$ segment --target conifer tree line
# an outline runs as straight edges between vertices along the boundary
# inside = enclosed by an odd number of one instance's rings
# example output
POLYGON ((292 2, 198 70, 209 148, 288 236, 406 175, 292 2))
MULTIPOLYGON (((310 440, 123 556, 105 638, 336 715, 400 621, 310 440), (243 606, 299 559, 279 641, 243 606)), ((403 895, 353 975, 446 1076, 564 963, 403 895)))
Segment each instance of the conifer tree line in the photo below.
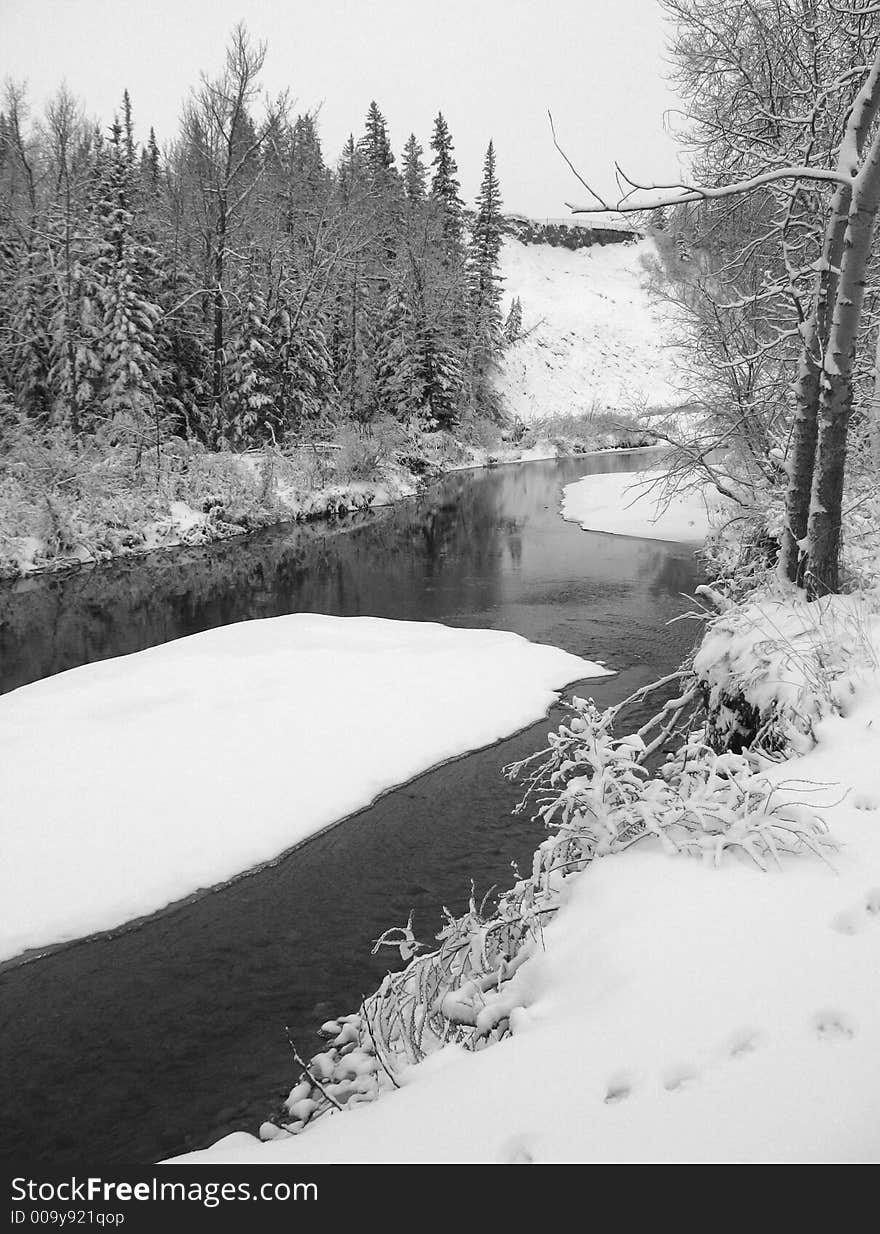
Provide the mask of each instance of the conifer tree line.
POLYGON ((89 123, 66 88, 59 89, 42 120, 30 120, 24 89, 7 84, 0 120, 0 421, 14 417, 115 443, 151 444, 176 433, 224 450, 321 437, 345 421, 367 428, 382 416, 451 430, 467 415, 500 416, 489 376, 508 336, 502 316, 499 264, 503 220, 494 146, 489 142, 475 212, 465 211, 452 134, 441 112, 425 149, 412 134, 396 159, 380 107, 370 102, 361 136, 350 135, 336 166, 327 166, 314 114, 293 115, 286 95, 265 101, 258 85, 266 50, 240 24, 232 35, 221 74, 203 78, 185 105, 178 139, 161 153, 152 128, 145 143, 137 144, 128 92, 108 129, 89 123))

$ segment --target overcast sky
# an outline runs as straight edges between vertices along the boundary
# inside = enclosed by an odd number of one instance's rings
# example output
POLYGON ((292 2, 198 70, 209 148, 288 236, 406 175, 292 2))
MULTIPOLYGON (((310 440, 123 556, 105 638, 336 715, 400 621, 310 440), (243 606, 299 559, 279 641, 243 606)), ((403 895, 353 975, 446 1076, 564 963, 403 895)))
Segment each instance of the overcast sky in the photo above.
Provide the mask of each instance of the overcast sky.
POLYGON ((676 149, 662 128, 664 111, 676 103, 664 80, 664 23, 656 0, 259 0, 151 0, 130 5, 123 0, 0 0, 0 76, 27 80, 36 112, 64 78, 91 115, 109 123, 126 86, 131 94, 138 138, 143 139, 154 124, 160 144, 175 138, 182 101, 203 70, 212 75, 221 68, 228 32, 242 18, 254 37, 269 43, 263 82, 272 93, 287 85, 299 111, 320 107, 320 130, 327 161, 335 161, 350 130, 359 137, 367 107, 374 97, 387 118, 396 154, 411 130, 426 148, 435 114, 442 109, 452 129, 464 192, 469 202, 478 188, 483 154, 490 138, 495 140, 505 208, 539 217, 565 215, 565 201, 585 194, 553 148, 547 118, 548 107, 553 112, 560 141, 584 175, 612 192, 612 167, 615 157, 632 175, 668 179, 677 170, 676 149))

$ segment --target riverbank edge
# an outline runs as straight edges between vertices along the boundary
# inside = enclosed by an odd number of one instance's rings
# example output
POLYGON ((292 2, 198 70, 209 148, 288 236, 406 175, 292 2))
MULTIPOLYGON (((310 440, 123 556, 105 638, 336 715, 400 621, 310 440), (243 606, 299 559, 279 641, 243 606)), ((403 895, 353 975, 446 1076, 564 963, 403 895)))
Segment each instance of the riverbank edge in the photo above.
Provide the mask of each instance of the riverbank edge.
POLYGON ((306 523, 330 522, 373 510, 390 509, 403 502, 422 496, 449 476, 464 471, 476 471, 535 462, 546 462, 564 458, 587 458, 597 455, 662 450, 664 445, 657 442, 643 445, 609 446, 595 445, 588 449, 572 448, 561 451, 547 442, 547 453, 541 453, 541 445, 522 451, 480 451, 481 456, 465 463, 454 463, 440 467, 439 472, 426 479, 411 472, 394 476, 378 477, 372 481, 330 486, 315 490, 308 495, 311 502, 326 497, 326 504, 313 513, 297 514, 282 518, 269 517, 263 522, 249 526, 207 520, 199 525, 199 539, 188 539, 183 526, 179 537, 166 539, 160 544, 141 544, 125 546, 110 555, 92 558, 59 557, 18 572, 0 575, 0 588, 48 576, 63 577, 125 561, 172 552, 182 548, 205 547, 275 528, 300 526, 306 523), (405 482, 393 493, 394 480, 405 482), (378 498, 370 492, 372 485, 379 489, 378 498))
MULTIPOLYGON (((757 765, 774 786, 773 790, 786 805, 798 806, 804 784, 826 788, 833 786, 844 791, 834 801, 822 804, 815 833, 829 836, 828 847, 834 853, 845 852, 848 846, 847 833, 843 815, 844 807, 856 812, 878 809, 876 797, 857 792, 853 772, 852 759, 843 753, 849 736, 853 736, 860 722, 871 728, 880 696, 877 666, 880 660, 880 624, 876 624, 873 639, 867 627, 857 635, 858 653, 845 667, 820 665, 827 674, 826 685, 838 671, 842 695, 858 697, 861 722, 848 700, 846 706, 835 696, 823 703, 808 672, 799 670, 795 675, 805 691, 805 699, 814 705, 817 731, 809 725, 809 739, 801 741, 797 729, 798 709, 786 695, 786 687, 781 674, 769 693, 768 714, 777 713, 780 719, 786 712, 795 724, 777 758, 769 761, 758 756, 757 765), (816 758, 828 760, 830 750, 837 778, 807 774, 806 780, 800 767, 803 759, 811 766, 816 758), (838 826, 843 838, 837 839, 838 826), (797 774, 789 778, 789 769, 797 774)), ((304 1063, 297 1058, 300 1081, 291 1091, 287 1101, 261 1126, 258 1138, 244 1132, 234 1133, 217 1141, 208 1148, 161 1160, 160 1164, 185 1164, 189 1166, 229 1164, 301 1165, 296 1150, 301 1134, 313 1131, 315 1123, 326 1129, 324 1115, 333 1116, 354 1107, 361 1102, 388 1110, 388 1098, 401 1088, 408 1088, 420 1078, 419 1064, 413 1063, 408 1074, 409 1059, 403 1058, 403 1070, 395 1079, 393 1063, 402 1061, 399 1057, 393 1060, 388 1050, 380 1051, 372 1031, 366 1036, 367 1050, 375 1053, 378 1086, 375 1093, 355 1098, 349 1107, 345 1100, 340 1105, 328 1092, 342 1076, 353 1074, 351 1052, 362 1050, 361 1036, 354 1045, 350 1030, 366 1013, 367 1002, 388 995, 385 984, 363 1000, 358 1010, 329 1020, 319 1031, 330 1043, 327 1049, 304 1063), (298 1106, 294 1100, 299 1090, 310 1085, 317 1100, 306 1103, 315 1106, 300 1121, 291 1106, 298 1106), (285 1153, 285 1144, 290 1147, 289 1155, 285 1153)), ((762 615, 762 606, 777 606, 781 612, 796 611, 804 598, 765 580, 763 586, 754 586, 728 599, 710 587, 701 588, 704 600, 711 600, 713 613, 703 637, 697 642, 694 655, 688 659, 689 670, 697 683, 704 681, 707 667, 713 665, 719 678, 714 687, 719 696, 711 704, 708 694, 704 710, 707 724, 725 696, 720 683, 728 689, 739 688, 743 698, 749 698, 749 684, 735 655, 729 653, 735 649, 737 632, 750 610, 755 609, 762 615), (719 657, 715 644, 729 645, 728 654, 719 657)), ((516 977, 511 986, 517 986, 517 992, 507 1010, 507 1019, 521 1011, 523 1028, 527 1028, 528 1007, 530 1002, 531 974, 549 948, 542 931, 541 948, 525 956, 522 972, 530 974, 518 987, 516 977)), ((560 947, 560 939, 576 940, 577 947, 582 945, 583 931, 569 895, 556 906, 557 923, 561 923, 563 933, 553 934, 555 947, 560 947)), ((826 857, 823 863, 838 880, 854 884, 849 890, 860 890, 866 879, 859 868, 839 868, 826 857)), ((844 607, 850 602, 862 608, 866 623, 877 610, 876 592, 872 603, 868 592, 863 591, 855 596, 830 598, 844 607)), ((772 621, 764 612, 767 636, 776 635, 780 638, 775 650, 787 656, 792 647, 784 623, 772 621)), ((790 879, 797 879, 795 849, 784 852, 785 862, 768 846, 767 855, 775 857, 777 872, 787 871, 790 879)), ((831 931, 847 937, 857 932, 857 926, 850 926, 850 917, 844 912, 831 920, 831 931)), ((462 1048, 445 1043, 425 1059, 422 1065, 430 1087, 431 1064, 426 1059, 455 1051, 461 1056, 462 1048)), ((396 977, 403 978, 425 960, 431 962, 442 954, 440 950, 428 954, 423 961, 416 955, 396 977)), ((589 858, 582 869, 573 871, 568 877, 580 889, 581 879, 592 870, 593 860, 589 858)), ((879 890, 868 891, 865 912, 876 915, 879 890)), ((616 1095, 616 1078, 611 1079, 604 1102, 613 1106, 619 1099, 616 1095)), ((468 1084, 478 1091, 481 1086, 479 1072, 468 1072, 468 1084)), ((670 860, 670 852, 663 853, 659 847, 654 855, 663 861, 670 860)), ((670 1092, 675 1088, 675 1080, 668 1080, 660 1091, 670 1092)), ((816 619, 816 631, 821 629, 823 622, 815 610, 808 609, 816 619)), ((429 1096, 427 1105, 419 1113, 436 1113, 429 1096)), ((334 1159, 343 1164, 350 1162, 343 1151, 334 1159)), ((718 875, 721 864, 718 860, 708 872, 718 875)), ((696 868, 699 864, 692 855, 685 864, 696 868)), ((856 1031, 844 1028, 841 1036, 852 1037, 856 1031)), ((760 867, 758 873, 768 878, 767 868, 760 867)), ((819 856, 819 849, 810 845, 813 857, 819 856)), ((333 1144, 332 1133, 321 1142, 333 1144)), ((799 854, 800 858, 810 855, 806 847, 799 854)), ((537 859, 547 842, 536 850, 537 859)), ((480 1160, 472 1154, 461 1159, 480 1160)), ((511 1091, 519 1091, 519 1085, 511 1085, 511 1091)), ((681 860, 683 853, 680 849, 675 855, 681 860)), ((502 983, 499 977, 497 988, 500 993, 502 983)), ((817 868, 821 870, 823 862, 817 861, 817 868)), ((498 1042, 488 1041, 489 1048, 498 1042)), ((345 1123, 346 1131, 353 1125, 345 1123)), ((465 922, 467 915, 457 921, 465 922)), ((432 1120, 425 1117, 426 1125, 432 1120)), ((381 1134, 377 1138, 385 1143, 381 1134)))

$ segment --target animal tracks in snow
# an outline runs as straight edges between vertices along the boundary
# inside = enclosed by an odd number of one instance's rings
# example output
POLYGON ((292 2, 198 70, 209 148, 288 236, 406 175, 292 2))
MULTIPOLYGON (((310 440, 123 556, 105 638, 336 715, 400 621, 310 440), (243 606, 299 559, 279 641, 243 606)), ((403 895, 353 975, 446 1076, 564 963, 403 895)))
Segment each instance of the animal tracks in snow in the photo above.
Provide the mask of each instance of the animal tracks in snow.
POLYGON ((684 1064, 668 1068, 663 1075, 663 1087, 667 1092, 676 1093, 686 1090, 694 1085, 699 1078, 699 1071, 694 1067, 684 1064))
POLYGON ((821 1041, 834 1043, 854 1038, 857 1030, 853 1021, 848 1015, 834 1008, 826 1008, 817 1012, 812 1019, 812 1025, 817 1038, 821 1041))
POLYGON ((839 933, 846 935, 854 935, 860 932, 864 927, 864 921, 860 910, 853 911, 843 911, 836 914, 832 919, 830 924, 832 929, 839 933))
MULTIPOLYGON (((880 938, 880 885, 866 889, 858 903, 836 913, 829 922, 829 928, 844 936, 853 936, 876 927, 880 938)), ((816 1011, 809 1019, 810 1032, 817 1042, 833 1045, 853 1040, 858 1032, 856 1022, 849 1014, 833 1006, 827 1006, 816 1011)), ((753 1026, 745 1025, 731 1034, 715 1058, 715 1065, 720 1067, 746 1059, 762 1049, 769 1041, 768 1033, 753 1026)), ((702 1077, 700 1067, 686 1062, 668 1066, 662 1071, 659 1078, 663 1090, 670 1095, 685 1093, 697 1087, 702 1077)), ((606 1106, 616 1106, 626 1102, 638 1092, 633 1072, 623 1070, 609 1075, 602 1100, 606 1106)), ((864 794, 865 804, 856 803, 862 809, 877 809, 877 799, 864 794)))
POLYGON ((629 1072, 620 1072, 609 1078, 604 1103, 608 1105, 617 1104, 625 1100, 632 1094, 634 1087, 634 1082, 629 1072))
POLYGON ((759 1030, 751 1028, 743 1028, 734 1033, 729 1040, 729 1058, 734 1059, 741 1059, 752 1054, 763 1045, 766 1039, 765 1034, 759 1030))
MULTIPOLYGON (((722 1063, 741 1059, 756 1052, 765 1044, 767 1037, 763 1031, 752 1026, 744 1026, 732 1033, 724 1045, 722 1063)), ((665 1068, 660 1075, 660 1082, 664 1091, 672 1095, 684 1093, 697 1087, 702 1077, 701 1068, 689 1062, 680 1062, 665 1068)), ((633 1072, 622 1070, 611 1075, 607 1081, 603 1103, 609 1106, 616 1106, 626 1101, 636 1093, 637 1087, 633 1072)))
MULTIPOLYGON (((837 1008, 831 1006, 819 1009, 810 1019, 810 1028, 815 1039, 819 1042, 834 1044, 852 1040, 857 1034, 857 1025, 851 1016, 837 1008)), ((716 1065, 723 1067, 754 1055, 768 1044, 769 1036, 764 1030, 747 1025, 730 1034, 716 1060, 716 1065)), ((663 1070, 659 1080, 665 1092, 674 1095, 685 1093, 697 1087, 702 1077, 700 1068, 690 1063, 678 1063, 663 1070)), ((609 1077, 603 1099, 604 1105, 615 1106, 624 1103, 636 1093, 637 1087, 632 1071, 619 1071, 609 1077)), ((880 918, 880 887, 867 892, 863 912, 880 918)))
POLYGON ((880 921, 880 888, 876 887, 867 890, 863 896, 862 903, 855 907, 839 912, 831 919, 830 927, 837 932, 846 935, 854 935, 859 933, 874 920, 880 921))
POLYGON ((502 1164, 513 1164, 518 1165, 535 1163, 535 1157, 528 1138, 524 1133, 511 1138, 502 1146, 500 1156, 502 1164))

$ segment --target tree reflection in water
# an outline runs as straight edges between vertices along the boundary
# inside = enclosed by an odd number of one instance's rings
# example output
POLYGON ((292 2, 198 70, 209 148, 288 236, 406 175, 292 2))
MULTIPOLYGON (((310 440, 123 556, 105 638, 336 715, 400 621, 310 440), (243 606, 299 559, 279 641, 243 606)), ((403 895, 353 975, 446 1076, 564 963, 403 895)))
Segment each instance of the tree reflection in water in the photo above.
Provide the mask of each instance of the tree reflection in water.
MULTIPOLYGON (((368 615, 510 629, 584 653, 582 628, 585 606, 602 631, 620 622, 620 602, 625 601, 630 622, 644 620, 657 597, 678 597, 696 578, 692 552, 674 545, 581 533, 558 517, 561 486, 590 472, 634 469, 639 457, 612 454, 454 474, 421 498, 332 523, 284 526, 209 546, 171 550, 69 573, 39 576, 0 585, 0 692, 87 662, 124 654, 235 621, 309 611, 345 616, 368 615)), ((615 650, 600 642, 593 652, 608 655, 615 650)))

